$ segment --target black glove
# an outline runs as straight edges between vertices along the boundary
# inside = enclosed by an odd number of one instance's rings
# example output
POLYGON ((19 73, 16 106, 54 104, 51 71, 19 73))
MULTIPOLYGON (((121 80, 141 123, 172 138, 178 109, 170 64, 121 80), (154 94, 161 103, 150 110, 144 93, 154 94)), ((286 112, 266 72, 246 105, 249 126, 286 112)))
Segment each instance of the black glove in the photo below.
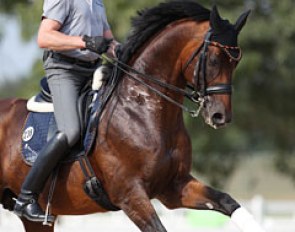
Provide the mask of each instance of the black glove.
POLYGON ((82 38, 82 40, 86 42, 86 48, 96 53, 100 54, 105 53, 108 49, 113 39, 108 39, 101 36, 98 36, 90 37, 86 35, 85 34, 82 38))

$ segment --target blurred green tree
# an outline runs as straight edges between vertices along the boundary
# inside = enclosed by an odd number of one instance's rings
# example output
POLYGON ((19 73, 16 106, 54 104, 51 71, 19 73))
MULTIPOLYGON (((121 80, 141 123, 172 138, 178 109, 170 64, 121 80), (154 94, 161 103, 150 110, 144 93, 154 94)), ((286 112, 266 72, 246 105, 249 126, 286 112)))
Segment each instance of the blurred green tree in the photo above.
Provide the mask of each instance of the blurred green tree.
POLYGON ((16 5, 21 4, 27 4, 31 1, 27 0, 0 0, 0 12, 4 13, 9 14, 9 13, 13 13, 16 5))

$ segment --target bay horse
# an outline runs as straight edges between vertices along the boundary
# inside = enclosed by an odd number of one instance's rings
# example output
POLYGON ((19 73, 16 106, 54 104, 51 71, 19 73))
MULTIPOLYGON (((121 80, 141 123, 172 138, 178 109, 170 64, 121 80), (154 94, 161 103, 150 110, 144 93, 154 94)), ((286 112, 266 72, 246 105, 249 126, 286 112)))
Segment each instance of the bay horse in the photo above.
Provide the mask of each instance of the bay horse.
MULTIPOLYGON (((131 68, 120 73, 121 79, 103 113, 102 118, 97 128, 98 134, 93 151, 89 158, 96 175, 101 181, 112 204, 122 210, 137 226, 141 232, 162 232, 166 231, 149 199, 157 199, 169 209, 186 208, 201 210, 214 210, 230 217, 243 232, 259 232, 263 231, 250 214, 236 201, 229 195, 214 189, 200 182, 191 175, 192 153, 191 141, 185 127, 183 117, 183 93, 187 85, 194 89, 192 99, 199 101, 204 121, 215 128, 224 126, 231 121, 231 86, 233 72, 242 54, 237 45, 237 37, 245 23, 249 12, 242 14, 234 25, 222 19, 215 6, 211 12, 193 1, 172 1, 141 11, 139 15, 133 22, 133 32, 128 38, 123 48, 123 52, 118 66, 123 63, 128 64, 131 68)), ((21 185, 30 168, 22 159, 21 150, 21 140, 22 128, 28 112, 26 108, 27 101, 22 99, 5 99, 0 102, 0 199, 3 207, 12 211, 14 203, 13 199, 20 191, 21 185)), ((70 164, 64 164, 60 170, 52 203, 52 214, 57 215, 82 215, 97 212, 106 212, 104 208, 98 205, 87 196, 83 190, 85 178, 77 161, 70 164)), ((26 232, 53 232, 55 227, 49 227, 21 218, 26 232)), ((40 204, 45 208, 49 186, 48 182, 44 192, 40 197, 40 204)))

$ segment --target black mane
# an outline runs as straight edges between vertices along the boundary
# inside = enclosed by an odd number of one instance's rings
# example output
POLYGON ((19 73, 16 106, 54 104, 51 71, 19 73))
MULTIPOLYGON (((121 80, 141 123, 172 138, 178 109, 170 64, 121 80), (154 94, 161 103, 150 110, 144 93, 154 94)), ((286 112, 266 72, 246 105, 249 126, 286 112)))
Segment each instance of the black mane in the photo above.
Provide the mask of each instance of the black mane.
POLYGON ((134 53, 150 38, 156 33, 162 29, 169 24, 177 20, 188 18, 198 21, 202 21, 209 20, 210 16, 210 11, 197 3, 191 0, 177 0, 173 1, 162 3, 155 7, 148 9, 143 10, 138 12, 138 16, 132 19, 132 33, 127 39, 123 47, 123 52, 121 58, 121 62, 127 63, 131 58, 134 53))

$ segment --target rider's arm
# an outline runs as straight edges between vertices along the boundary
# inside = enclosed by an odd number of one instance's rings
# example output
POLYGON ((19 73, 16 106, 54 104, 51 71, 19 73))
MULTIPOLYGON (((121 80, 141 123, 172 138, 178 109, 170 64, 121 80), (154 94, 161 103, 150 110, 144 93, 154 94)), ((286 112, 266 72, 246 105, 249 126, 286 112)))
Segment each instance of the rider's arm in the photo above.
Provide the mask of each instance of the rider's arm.
POLYGON ((57 30, 59 30, 61 26, 60 22, 53 20, 52 19, 44 18, 41 23, 39 28, 38 37, 38 44, 40 48, 43 48, 51 50, 60 51, 70 50, 77 49, 81 49, 85 48, 85 43, 80 36, 69 36, 62 33, 57 30))

